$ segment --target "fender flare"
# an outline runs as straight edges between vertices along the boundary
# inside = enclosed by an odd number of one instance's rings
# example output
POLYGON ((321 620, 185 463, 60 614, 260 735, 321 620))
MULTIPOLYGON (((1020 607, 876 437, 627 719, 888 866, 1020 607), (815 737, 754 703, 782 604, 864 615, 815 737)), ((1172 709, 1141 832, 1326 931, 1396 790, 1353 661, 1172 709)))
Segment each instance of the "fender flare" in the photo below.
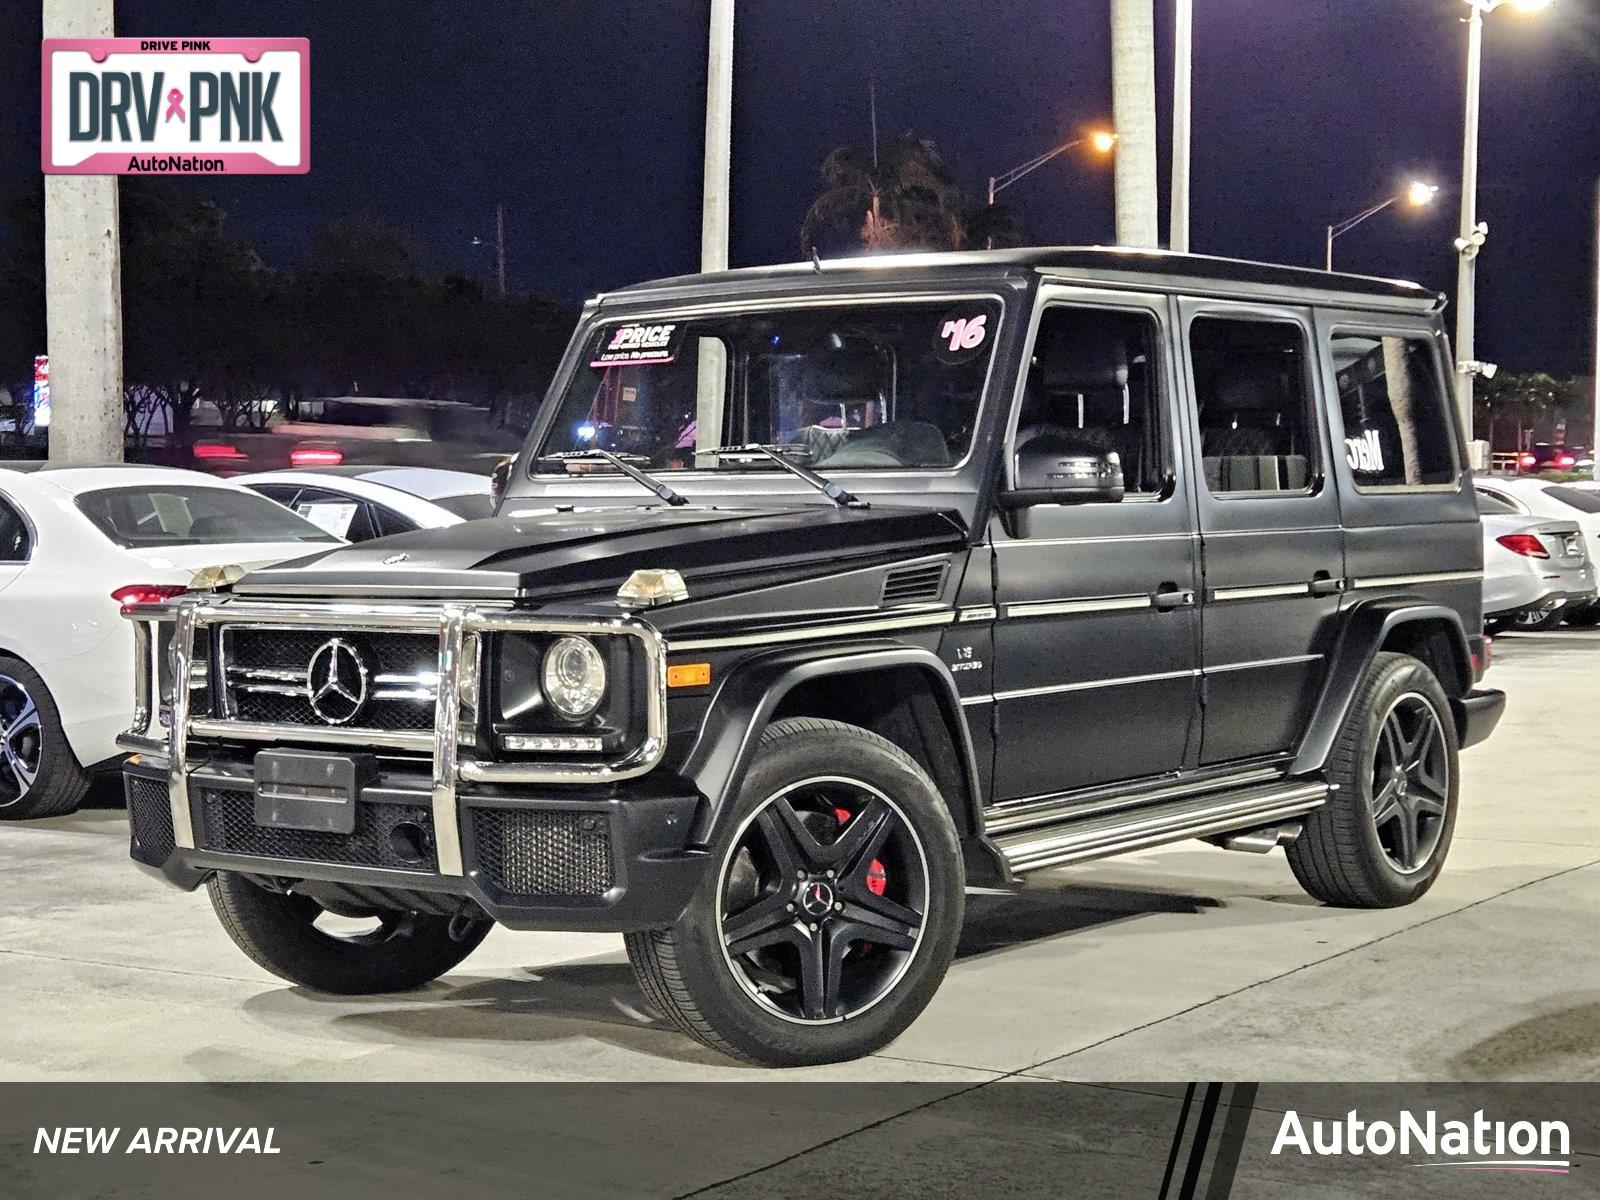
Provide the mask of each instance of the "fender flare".
POLYGON ((947 667, 930 649, 887 643, 839 649, 798 648, 774 651, 744 662, 726 676, 714 696, 695 743, 680 772, 694 784, 708 803, 689 836, 692 843, 710 844, 720 831, 732 797, 737 794, 765 727, 785 696, 799 685, 825 677, 863 674, 906 666, 919 671, 927 681, 950 733, 964 776, 967 796, 946 798, 976 838, 983 830, 981 795, 974 750, 954 679, 947 667))
POLYGON ((1458 611, 1450 607, 1406 598, 1388 598, 1365 603, 1350 611, 1337 640, 1323 687, 1290 771, 1296 775, 1317 772, 1324 767, 1362 679, 1388 636, 1397 628, 1421 622, 1442 622, 1448 631, 1460 678, 1470 685, 1473 675, 1468 640, 1458 611))

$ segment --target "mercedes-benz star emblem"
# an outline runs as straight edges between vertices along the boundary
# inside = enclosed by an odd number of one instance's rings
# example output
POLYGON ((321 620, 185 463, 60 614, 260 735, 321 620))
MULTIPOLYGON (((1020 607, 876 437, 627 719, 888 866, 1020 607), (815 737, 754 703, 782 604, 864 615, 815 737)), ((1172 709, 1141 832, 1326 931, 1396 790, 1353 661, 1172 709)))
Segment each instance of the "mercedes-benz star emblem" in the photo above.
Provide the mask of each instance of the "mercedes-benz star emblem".
POLYGON ((354 645, 335 637, 326 642, 315 651, 310 660, 307 671, 307 697, 311 708, 317 717, 328 725, 343 725, 354 719, 361 711, 367 699, 368 685, 368 671, 360 653, 354 645))
POLYGON ((812 880, 801 889, 800 901, 802 907, 809 915, 820 916, 831 910, 834 904, 834 895, 829 885, 818 880, 812 880))

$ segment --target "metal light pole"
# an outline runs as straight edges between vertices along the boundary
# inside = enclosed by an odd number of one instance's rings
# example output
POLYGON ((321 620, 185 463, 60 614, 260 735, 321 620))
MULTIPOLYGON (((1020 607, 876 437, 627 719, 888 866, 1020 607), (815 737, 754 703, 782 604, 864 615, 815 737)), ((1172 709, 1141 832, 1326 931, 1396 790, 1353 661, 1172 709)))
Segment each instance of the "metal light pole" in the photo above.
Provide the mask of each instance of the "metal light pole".
POLYGON ((1458 255, 1458 279, 1455 347, 1457 358, 1457 405, 1463 429, 1472 432, 1473 380, 1481 368, 1475 354, 1475 260, 1488 235, 1487 223, 1479 223, 1476 210, 1483 17, 1509 2, 1516 11, 1528 13, 1548 7, 1552 0, 1465 0, 1471 11, 1467 20, 1468 34, 1460 232, 1455 244, 1458 255))
POLYGON ((498 291, 502 297, 506 295, 506 271, 504 213, 503 204, 496 204, 496 268, 498 291))
POLYGON ((1109 153, 1118 141, 1118 135, 1109 131, 1101 130, 1072 139, 1049 150, 1000 175, 988 177, 987 204, 992 208, 999 192, 1062 154, 1087 142, 1100 153, 1109 153))
POLYGON ((1190 187, 1192 67, 1192 0, 1175 0, 1173 115, 1170 220, 1170 249, 1182 253, 1189 252, 1189 205, 1190 187))
POLYGON ((1590 456, 1596 460, 1592 470, 1593 479, 1600 483, 1600 457, 1596 456, 1597 446, 1600 446, 1600 186, 1596 188, 1596 246, 1595 377, 1593 409, 1594 424, 1590 436, 1590 456))
MULTIPOLYGON (((1394 204, 1402 198, 1402 193, 1398 193, 1368 207, 1350 218, 1326 227, 1325 270, 1332 272, 1333 266, 1334 239, 1394 204)), ((1409 204, 1418 207, 1429 204, 1439 189, 1435 186, 1413 180, 1403 194, 1409 204)))

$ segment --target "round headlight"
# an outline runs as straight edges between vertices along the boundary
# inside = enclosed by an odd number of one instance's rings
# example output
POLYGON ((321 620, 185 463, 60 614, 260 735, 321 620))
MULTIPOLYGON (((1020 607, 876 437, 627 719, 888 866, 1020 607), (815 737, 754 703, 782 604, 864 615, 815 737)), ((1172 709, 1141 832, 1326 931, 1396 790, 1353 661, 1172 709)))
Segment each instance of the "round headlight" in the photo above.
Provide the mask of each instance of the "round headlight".
POLYGON ((604 658, 593 643, 583 637, 561 637, 551 645, 543 658, 542 681, 545 695, 557 713, 568 719, 578 720, 589 716, 597 709, 604 695, 607 681, 604 658))

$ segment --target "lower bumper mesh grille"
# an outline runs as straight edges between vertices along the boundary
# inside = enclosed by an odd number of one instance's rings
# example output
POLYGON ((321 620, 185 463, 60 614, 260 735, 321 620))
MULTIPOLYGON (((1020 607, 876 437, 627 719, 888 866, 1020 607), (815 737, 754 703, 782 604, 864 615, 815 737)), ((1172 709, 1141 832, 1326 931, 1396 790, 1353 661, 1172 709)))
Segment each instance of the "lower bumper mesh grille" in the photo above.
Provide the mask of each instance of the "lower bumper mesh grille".
POLYGON ((202 788, 198 790, 201 829, 199 839, 202 848, 225 853, 350 865, 394 870, 435 871, 437 867, 430 808, 417 805, 359 802, 356 807, 355 831, 349 835, 259 826, 254 819, 254 793, 236 789, 202 788), (416 845, 416 838, 395 837, 396 826, 412 825, 421 831, 422 858, 401 853, 401 847, 416 845))
POLYGON ((574 812, 553 812, 511 809, 482 808, 471 811, 479 866, 492 883, 507 894, 519 896, 600 896, 616 883, 606 817, 574 812))
POLYGON ((129 775, 125 777, 125 790, 135 857, 141 861, 159 864, 164 863, 176 847, 168 786, 164 781, 129 775))

